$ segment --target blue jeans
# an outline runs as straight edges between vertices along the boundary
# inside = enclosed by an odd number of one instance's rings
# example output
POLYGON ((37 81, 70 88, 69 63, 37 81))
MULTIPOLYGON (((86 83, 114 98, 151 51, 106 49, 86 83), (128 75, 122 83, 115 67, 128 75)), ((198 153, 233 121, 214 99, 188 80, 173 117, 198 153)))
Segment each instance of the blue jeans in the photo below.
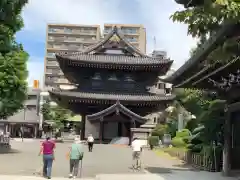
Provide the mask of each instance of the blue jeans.
POLYGON ((43 176, 51 177, 52 168, 53 160, 53 155, 51 154, 47 155, 43 155, 43 176))

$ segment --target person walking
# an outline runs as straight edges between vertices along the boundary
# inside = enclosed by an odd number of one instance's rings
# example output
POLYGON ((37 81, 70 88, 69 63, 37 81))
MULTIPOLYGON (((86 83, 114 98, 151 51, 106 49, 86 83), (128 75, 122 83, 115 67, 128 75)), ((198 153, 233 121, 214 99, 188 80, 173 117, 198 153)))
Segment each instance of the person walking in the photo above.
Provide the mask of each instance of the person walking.
POLYGON ((133 164, 133 169, 139 170, 141 167, 141 159, 142 145, 138 138, 134 138, 132 143, 131 145, 133 153, 132 152, 133 164))
POLYGON ((88 138, 87 139, 88 146, 89 152, 92 152, 94 142, 94 138, 93 138, 92 134, 89 134, 88 138))
MULTIPOLYGON (((83 146, 79 138, 75 138, 74 141, 74 142, 71 146, 69 151, 70 163, 70 171, 69 178, 71 178, 75 179, 76 178, 78 174, 79 166, 80 161, 82 161, 84 152, 83 150, 83 146)), ((80 171, 82 170, 81 168, 80 171)))
POLYGON ((42 142, 41 148, 39 153, 39 157, 42 153, 43 155, 43 176, 47 178, 47 179, 51 179, 51 175, 52 169, 53 160, 55 159, 54 155, 55 143, 54 141, 51 141, 50 137, 47 137, 45 141, 42 142))

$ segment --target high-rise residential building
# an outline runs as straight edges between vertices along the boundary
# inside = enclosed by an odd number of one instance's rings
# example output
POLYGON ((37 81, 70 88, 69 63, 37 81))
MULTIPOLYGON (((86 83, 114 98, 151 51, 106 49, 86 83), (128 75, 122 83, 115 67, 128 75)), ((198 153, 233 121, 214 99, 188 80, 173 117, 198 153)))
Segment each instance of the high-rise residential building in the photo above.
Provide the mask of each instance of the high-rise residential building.
POLYGON ((75 52, 82 51, 92 44, 94 44, 100 40, 100 25, 81 25, 59 24, 48 24, 47 27, 46 45, 46 49, 44 73, 44 88, 52 87, 56 87, 62 84, 68 84, 69 82, 65 79, 63 74, 60 69, 55 57, 55 53, 63 51, 68 52, 75 52))
POLYGON ((146 53, 146 30, 143 25, 129 24, 104 24, 104 36, 106 36, 115 26, 119 28, 124 35, 127 40, 133 45, 140 50, 142 51, 140 52, 146 53))

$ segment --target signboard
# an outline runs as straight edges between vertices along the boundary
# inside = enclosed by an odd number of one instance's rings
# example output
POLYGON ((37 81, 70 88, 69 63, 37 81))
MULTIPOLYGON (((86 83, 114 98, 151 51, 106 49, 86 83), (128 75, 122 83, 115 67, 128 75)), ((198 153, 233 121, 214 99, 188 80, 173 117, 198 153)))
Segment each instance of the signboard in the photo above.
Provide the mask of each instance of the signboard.
POLYGON ((34 80, 33 87, 33 88, 38 89, 39 87, 39 80, 34 80))

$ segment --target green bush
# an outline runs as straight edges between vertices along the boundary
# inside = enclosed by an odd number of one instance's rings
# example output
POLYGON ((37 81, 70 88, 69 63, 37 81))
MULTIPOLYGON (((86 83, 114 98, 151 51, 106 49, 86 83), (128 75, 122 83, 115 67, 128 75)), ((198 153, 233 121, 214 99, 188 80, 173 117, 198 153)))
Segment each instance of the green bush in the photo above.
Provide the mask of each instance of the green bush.
POLYGON ((157 136, 150 136, 149 138, 148 136, 148 141, 149 145, 156 146, 158 146, 159 142, 159 137, 157 136))
POLYGON ((182 129, 181 131, 177 131, 176 133, 176 137, 180 137, 178 138, 183 137, 187 137, 191 135, 191 132, 187 129, 182 129))
POLYGON ((186 143, 184 142, 183 138, 179 137, 181 138, 177 137, 174 137, 172 140, 172 145, 175 147, 186 147, 186 143))
POLYGON ((159 124, 158 124, 152 132, 151 135, 154 136, 158 136, 161 140, 164 135, 165 134, 166 134, 168 126, 167 125, 159 124))

